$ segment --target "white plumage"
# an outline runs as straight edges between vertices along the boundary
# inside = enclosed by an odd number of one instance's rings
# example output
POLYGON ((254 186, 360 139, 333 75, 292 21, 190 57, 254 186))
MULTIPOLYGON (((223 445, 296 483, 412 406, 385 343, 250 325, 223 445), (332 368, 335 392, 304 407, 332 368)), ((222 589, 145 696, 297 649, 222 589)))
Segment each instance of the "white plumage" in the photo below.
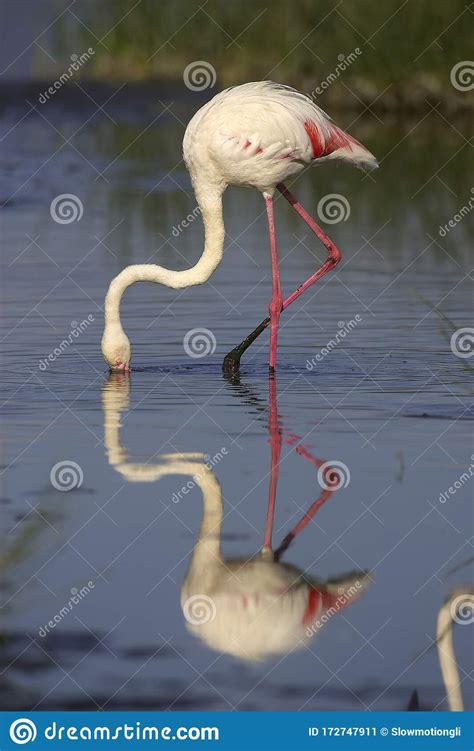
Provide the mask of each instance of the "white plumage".
POLYGON ((307 166, 331 159, 347 161, 366 168, 378 166, 375 157, 363 146, 336 126, 326 113, 307 96, 290 87, 265 81, 243 84, 221 92, 195 114, 188 125, 183 142, 183 154, 194 184, 200 185, 202 179, 249 187, 271 194, 277 184, 300 172, 307 166))
MULTIPOLYGON (((267 549, 254 558, 225 559, 221 550, 221 533, 224 511, 220 484, 204 453, 160 454, 158 463, 129 461, 120 439, 123 411, 129 408, 130 381, 122 374, 113 374, 103 390, 102 398, 104 414, 104 443, 110 465, 131 483, 153 483, 170 476, 186 476, 202 491, 203 513, 199 532, 181 592, 181 602, 188 629, 211 648, 247 660, 261 660, 276 654, 283 654, 304 646, 319 632, 319 627, 311 628, 321 618, 321 625, 358 598, 370 584, 365 572, 352 573, 331 581, 314 579, 292 565, 276 562, 271 551, 267 549)), ((183 498, 182 503, 190 502, 183 498)))
MULTIPOLYGON (((105 299, 105 325, 102 340, 102 353, 111 370, 130 371, 131 347, 120 320, 120 301, 127 287, 138 281, 156 282, 175 289, 201 284, 207 281, 222 259, 225 233, 222 212, 222 196, 228 185, 252 187, 262 192, 267 206, 272 254, 273 295, 270 310, 271 336, 270 345, 270 369, 274 369, 276 358, 276 341, 280 311, 340 261, 340 252, 283 185, 283 181, 298 174, 307 166, 334 159, 346 161, 365 168, 377 167, 376 159, 365 147, 336 126, 326 114, 308 97, 289 87, 266 81, 244 84, 221 92, 199 110, 190 121, 183 140, 183 154, 190 173, 205 229, 204 251, 195 266, 184 271, 176 271, 153 264, 130 265, 112 280, 105 299), (282 299, 279 281, 272 199, 277 187, 328 249, 328 261, 286 300, 282 299)), ((252 341, 268 324, 265 320, 247 340, 252 341)))

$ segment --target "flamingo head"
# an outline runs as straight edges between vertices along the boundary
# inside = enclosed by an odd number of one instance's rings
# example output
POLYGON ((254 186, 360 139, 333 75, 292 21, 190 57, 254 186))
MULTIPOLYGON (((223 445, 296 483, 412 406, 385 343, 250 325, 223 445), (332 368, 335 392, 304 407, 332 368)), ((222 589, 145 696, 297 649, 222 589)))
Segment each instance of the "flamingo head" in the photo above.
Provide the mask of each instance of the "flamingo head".
POLYGON ((110 325, 105 328, 101 343, 102 352, 103 356, 111 371, 120 372, 131 372, 130 364, 131 360, 131 346, 128 338, 120 325, 110 325))

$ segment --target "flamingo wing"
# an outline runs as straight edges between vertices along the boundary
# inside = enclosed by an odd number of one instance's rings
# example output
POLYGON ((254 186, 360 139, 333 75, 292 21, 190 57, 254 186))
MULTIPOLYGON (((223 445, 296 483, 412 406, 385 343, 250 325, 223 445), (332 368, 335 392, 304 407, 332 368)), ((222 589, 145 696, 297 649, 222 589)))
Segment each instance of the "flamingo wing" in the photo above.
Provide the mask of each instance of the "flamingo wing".
POLYGON ((333 159, 348 161, 365 168, 378 166, 375 157, 358 141, 338 127, 324 111, 307 96, 289 87, 265 81, 256 83, 251 83, 228 89, 214 98, 209 114, 214 115, 215 147, 226 150, 231 157, 249 160, 260 157, 260 161, 279 158, 292 160, 307 164, 333 159))

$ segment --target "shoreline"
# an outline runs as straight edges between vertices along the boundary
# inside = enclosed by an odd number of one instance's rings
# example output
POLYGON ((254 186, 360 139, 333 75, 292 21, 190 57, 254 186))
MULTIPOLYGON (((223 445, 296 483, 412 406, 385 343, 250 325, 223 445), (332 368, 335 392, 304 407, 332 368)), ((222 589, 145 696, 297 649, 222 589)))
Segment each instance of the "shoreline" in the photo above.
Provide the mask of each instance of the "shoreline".
MULTIPOLYGON (((474 97, 473 93, 451 91, 432 80, 403 87, 395 83, 379 86, 366 79, 359 78, 344 83, 344 87, 336 85, 328 87, 322 96, 311 96, 315 89, 312 82, 304 81, 294 87, 310 96, 317 105, 327 112, 345 112, 357 114, 384 114, 399 118, 408 118, 438 110, 449 117, 465 117, 472 113, 474 106, 474 97)), ((109 92, 124 84, 124 91, 133 99, 157 90, 164 94, 180 99, 193 99, 199 106, 227 87, 239 83, 230 81, 198 91, 191 91, 184 83, 182 77, 166 76, 145 77, 136 75, 123 80, 116 72, 113 77, 96 76, 85 78, 78 77, 63 86, 51 97, 50 102, 68 100, 73 104, 80 96, 80 92, 75 85, 75 81, 88 90, 109 92)), ((41 93, 54 85, 55 79, 36 77, 28 80, 7 80, 0 82, 1 101, 3 106, 13 102, 29 100, 32 104, 41 105, 38 98, 41 93)))

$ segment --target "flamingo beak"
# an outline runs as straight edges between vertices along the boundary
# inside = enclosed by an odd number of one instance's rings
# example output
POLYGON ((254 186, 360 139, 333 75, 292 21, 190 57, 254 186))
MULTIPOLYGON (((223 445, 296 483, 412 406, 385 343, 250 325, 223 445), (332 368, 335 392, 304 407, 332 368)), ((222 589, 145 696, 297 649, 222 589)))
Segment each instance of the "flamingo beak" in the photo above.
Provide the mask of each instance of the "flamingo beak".
POLYGON ((118 363, 113 369, 113 371, 117 371, 126 373, 130 373, 131 372, 131 368, 128 364, 124 363, 118 363))

